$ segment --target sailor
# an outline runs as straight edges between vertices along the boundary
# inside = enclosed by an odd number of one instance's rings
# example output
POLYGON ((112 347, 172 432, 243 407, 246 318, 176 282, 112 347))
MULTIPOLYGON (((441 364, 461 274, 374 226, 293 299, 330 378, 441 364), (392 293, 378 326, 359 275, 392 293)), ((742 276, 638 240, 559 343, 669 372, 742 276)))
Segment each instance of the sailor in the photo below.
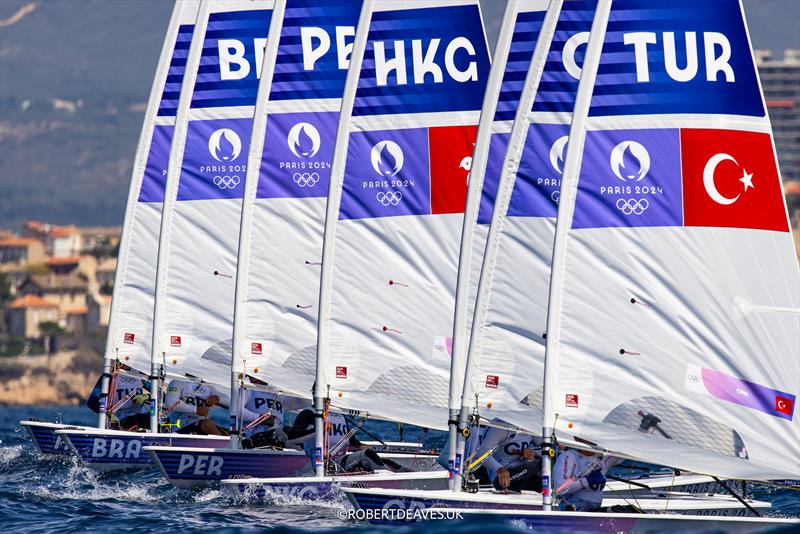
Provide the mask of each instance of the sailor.
POLYGON ((607 471, 620 461, 616 456, 602 456, 589 451, 567 449, 559 454, 553 468, 553 488, 560 500, 559 506, 562 510, 585 511, 596 511, 601 508, 607 471))
POLYGON ((216 406, 224 409, 223 402, 227 404, 227 399, 221 399, 220 393, 213 387, 207 384, 181 380, 172 380, 169 385, 164 401, 165 411, 175 415, 181 420, 181 425, 177 432, 181 434, 222 435, 230 435, 227 430, 215 424, 208 416, 210 409, 216 406))
MULTIPOLYGON (((108 412, 108 427, 112 429, 118 429, 134 431, 141 428, 149 428, 149 393, 148 382, 141 378, 133 375, 120 373, 115 382, 115 390, 109 391, 107 407, 108 412)), ((102 380, 101 376, 87 400, 87 407, 99 414, 99 400, 102 380)), ((130 367, 124 365, 120 368, 124 371, 131 371, 130 367)))
POLYGON ((541 456, 539 450, 541 440, 531 435, 496 427, 488 427, 480 438, 480 443, 475 453, 468 455, 469 459, 478 459, 489 452, 482 465, 485 470, 485 477, 498 491, 511 491, 518 492, 524 490, 541 491, 541 456))
MULTIPOLYGON (((245 424, 243 431, 244 437, 241 441, 242 448, 247 449, 272 446, 277 447, 284 447, 287 440, 287 437, 283 430, 284 418, 284 410, 287 399, 275 393, 252 389, 245 389, 244 394, 242 413, 242 419, 245 424)), ((265 386, 265 382, 251 377, 250 381, 255 384, 265 386)))
MULTIPOLYGON (((380 457, 376 451, 358 440, 354 434, 349 432, 347 421, 343 415, 337 413, 329 412, 328 417, 325 423, 327 448, 331 457, 332 464, 345 472, 372 472, 378 469, 387 469, 393 471, 409 471, 393 461, 380 457)), ((313 457, 315 448, 314 412, 310 409, 304 409, 299 413, 292 426, 286 430, 287 438, 293 442, 302 442, 303 448, 309 456, 313 457)))

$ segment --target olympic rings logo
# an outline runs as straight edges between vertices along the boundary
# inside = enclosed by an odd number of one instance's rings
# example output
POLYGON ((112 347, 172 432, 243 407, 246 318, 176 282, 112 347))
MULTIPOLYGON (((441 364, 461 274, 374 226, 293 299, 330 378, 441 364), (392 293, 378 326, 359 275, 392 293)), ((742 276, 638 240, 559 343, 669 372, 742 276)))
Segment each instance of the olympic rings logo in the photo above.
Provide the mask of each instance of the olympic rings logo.
POLYGON ((385 206, 397 206, 402 199, 402 193, 398 191, 380 192, 376 193, 376 198, 381 205, 385 206))
POLYGON ((318 173, 308 173, 305 172, 301 173, 294 173, 292 177, 294 182, 300 187, 314 187, 318 183, 320 179, 318 173))
POLYGON ((227 189, 233 189, 240 184, 240 178, 237 174, 233 176, 216 176, 213 178, 213 182, 218 188, 222 190, 227 189))
POLYGON ((635 215, 641 215, 648 209, 649 203, 647 199, 637 199, 633 198, 627 199, 621 198, 616 201, 616 206, 623 214, 628 215, 634 214, 635 215))

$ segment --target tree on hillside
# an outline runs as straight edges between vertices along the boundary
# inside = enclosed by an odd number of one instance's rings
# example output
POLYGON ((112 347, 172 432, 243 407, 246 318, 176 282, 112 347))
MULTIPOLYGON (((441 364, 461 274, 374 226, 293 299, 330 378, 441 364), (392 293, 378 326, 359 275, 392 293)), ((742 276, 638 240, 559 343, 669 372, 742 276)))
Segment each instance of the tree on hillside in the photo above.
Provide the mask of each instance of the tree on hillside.
POLYGON ((39 330, 43 336, 48 336, 63 335, 67 333, 65 329, 56 322, 50 321, 44 321, 39 323, 39 330))
POLYGON ((11 300, 12 296, 12 287, 10 279, 6 273, 0 273, 0 309, 4 309, 7 303, 11 300))

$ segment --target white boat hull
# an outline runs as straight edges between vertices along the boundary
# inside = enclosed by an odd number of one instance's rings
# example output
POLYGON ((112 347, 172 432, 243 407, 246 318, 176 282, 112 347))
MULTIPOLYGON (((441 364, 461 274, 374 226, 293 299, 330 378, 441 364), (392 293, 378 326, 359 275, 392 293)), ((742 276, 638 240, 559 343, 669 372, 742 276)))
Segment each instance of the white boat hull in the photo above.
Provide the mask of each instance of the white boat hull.
POLYGON ((342 496, 340 488, 345 487, 396 489, 416 489, 439 490, 448 488, 449 472, 442 470, 401 473, 395 473, 388 471, 381 471, 365 474, 343 474, 335 476, 325 476, 237 479, 229 479, 220 481, 224 490, 250 502, 262 502, 278 504, 304 503, 320 500, 339 500, 342 496))
MULTIPOLYGON (((369 488, 341 488, 343 492, 356 508, 377 513, 381 510, 407 510, 452 509, 538 511, 542 511, 542 497, 540 493, 528 492, 508 494, 491 491, 481 491, 477 493, 455 493, 447 490, 433 491, 409 490, 399 490, 395 491, 369 488)), ((642 495, 632 498, 619 497, 607 492, 602 504, 603 511, 630 511, 639 510, 646 513, 656 513, 725 516, 748 516, 752 513, 734 497, 718 495, 705 496, 671 491, 667 496, 649 495, 642 495)), ((769 502, 751 500, 747 503, 756 510, 770 509, 769 502)))

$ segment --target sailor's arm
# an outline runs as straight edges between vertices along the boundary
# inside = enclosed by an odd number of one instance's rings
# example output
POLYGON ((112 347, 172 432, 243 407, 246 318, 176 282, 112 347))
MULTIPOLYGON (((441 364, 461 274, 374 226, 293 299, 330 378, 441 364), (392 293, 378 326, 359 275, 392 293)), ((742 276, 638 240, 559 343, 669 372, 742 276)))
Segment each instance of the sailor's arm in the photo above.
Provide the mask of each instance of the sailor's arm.
POLYGON ((183 401, 185 391, 185 386, 177 384, 173 382, 169 385, 167 393, 164 399, 164 404, 165 410, 169 410, 174 413, 178 413, 193 414, 197 412, 197 407, 192 404, 187 403, 183 401))

